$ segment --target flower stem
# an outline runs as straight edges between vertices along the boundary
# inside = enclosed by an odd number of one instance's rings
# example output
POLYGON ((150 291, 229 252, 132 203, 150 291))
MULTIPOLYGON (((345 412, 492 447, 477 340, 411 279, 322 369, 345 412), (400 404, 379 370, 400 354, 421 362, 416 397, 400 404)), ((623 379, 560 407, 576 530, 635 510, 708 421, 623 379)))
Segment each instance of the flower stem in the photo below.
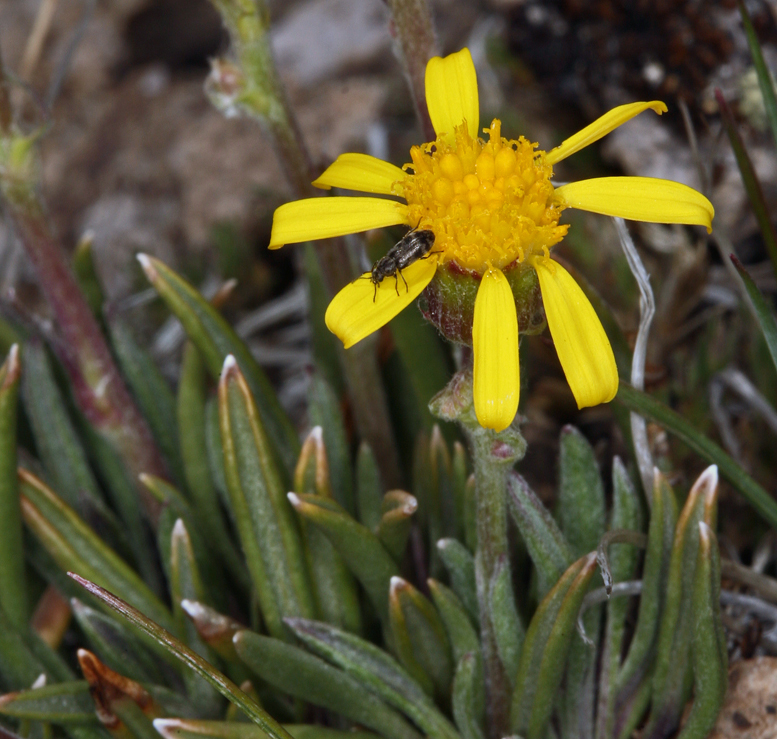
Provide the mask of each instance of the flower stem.
POLYGON ((506 505, 507 501, 507 479, 515 463, 525 455, 526 443, 517 428, 511 426, 500 433, 481 427, 475 415, 472 392, 472 370, 464 370, 456 373, 447 386, 430 402, 430 411, 439 418, 458 421, 467 437, 473 462, 476 488, 476 519, 477 541, 475 556, 475 572, 486 686, 486 709, 489 738, 495 739, 509 735, 509 711, 511 695, 511 680, 500 657, 490 595, 499 564, 509 563, 506 505))
POLYGON ((416 111, 426 141, 433 141, 436 136, 430 118, 425 96, 425 70, 428 60, 437 54, 434 26, 430 7, 427 0, 387 0, 393 20, 392 34, 395 38, 401 62, 414 100, 416 111))

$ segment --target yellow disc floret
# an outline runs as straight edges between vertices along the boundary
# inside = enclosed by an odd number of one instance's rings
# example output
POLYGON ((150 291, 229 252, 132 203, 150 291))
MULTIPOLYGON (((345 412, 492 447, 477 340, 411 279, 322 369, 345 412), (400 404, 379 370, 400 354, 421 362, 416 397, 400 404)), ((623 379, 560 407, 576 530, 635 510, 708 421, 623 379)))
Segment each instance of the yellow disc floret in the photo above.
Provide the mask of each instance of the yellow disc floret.
POLYGON ((440 252, 440 265, 453 261, 462 268, 483 274, 489 267, 504 268, 516 261, 521 262, 532 256, 548 256, 548 249, 562 239, 569 225, 557 225, 564 204, 554 196, 554 189, 550 181, 553 167, 545 162, 545 154, 523 138, 508 140, 501 137, 501 122, 495 119, 487 130, 489 141, 471 138, 465 125, 456 128, 454 145, 442 139, 411 148, 412 163, 406 164, 407 177, 395 185, 396 193, 407 200, 410 223, 419 228, 432 230, 435 234, 435 250, 440 252))

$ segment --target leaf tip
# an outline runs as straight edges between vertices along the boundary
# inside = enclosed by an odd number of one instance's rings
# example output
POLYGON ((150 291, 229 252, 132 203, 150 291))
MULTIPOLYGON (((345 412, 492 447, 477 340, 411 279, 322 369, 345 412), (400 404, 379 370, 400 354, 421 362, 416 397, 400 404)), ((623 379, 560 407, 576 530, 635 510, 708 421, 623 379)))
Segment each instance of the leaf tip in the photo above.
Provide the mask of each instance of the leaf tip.
POLYGON ((302 504, 300 497, 296 493, 292 492, 288 492, 287 497, 291 505, 297 510, 302 504))
POLYGON ((151 258, 146 254, 141 252, 136 254, 136 258, 140 264, 148 280, 153 283, 158 275, 151 258))

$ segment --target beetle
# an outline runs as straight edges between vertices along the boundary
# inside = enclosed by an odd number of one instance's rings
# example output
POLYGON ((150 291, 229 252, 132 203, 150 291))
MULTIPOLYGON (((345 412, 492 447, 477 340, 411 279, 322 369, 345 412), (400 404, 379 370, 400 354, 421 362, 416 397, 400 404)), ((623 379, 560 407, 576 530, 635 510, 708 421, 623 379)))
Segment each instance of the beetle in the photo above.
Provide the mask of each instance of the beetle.
POLYGON ((397 295, 399 296, 398 281, 401 276, 407 289, 410 289, 401 271, 418 260, 428 258, 435 241, 435 233, 430 230, 420 230, 412 229, 381 258, 374 263, 369 277, 375 287, 373 303, 376 299, 378 285, 387 277, 394 276, 397 295))

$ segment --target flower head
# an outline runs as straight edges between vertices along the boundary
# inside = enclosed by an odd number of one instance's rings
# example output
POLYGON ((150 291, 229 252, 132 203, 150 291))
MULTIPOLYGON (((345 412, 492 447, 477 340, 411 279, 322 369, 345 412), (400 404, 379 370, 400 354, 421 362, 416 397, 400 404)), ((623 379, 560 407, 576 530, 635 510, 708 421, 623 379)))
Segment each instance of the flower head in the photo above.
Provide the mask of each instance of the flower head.
MULTIPOLYGON (((401 290, 389 279, 375 285, 371 279, 357 279, 339 292, 327 310, 326 323, 348 348, 388 322, 427 288, 436 276, 459 275, 478 283, 470 327, 455 330, 449 338, 471 342, 473 348, 474 402, 478 420, 485 427, 502 430, 512 422, 518 407, 520 380, 518 358, 519 319, 511 276, 519 269, 536 273, 548 324, 563 369, 580 408, 610 401, 618 390, 618 377, 611 346, 592 306, 572 277, 550 254, 550 248, 562 240, 570 226, 558 222, 566 207, 643 221, 711 226, 714 211, 708 200, 690 187, 666 180, 637 177, 604 177, 553 187, 553 165, 595 141, 643 111, 666 112, 666 106, 658 101, 620 105, 548 153, 523 138, 503 139, 500 120, 495 119, 480 138, 477 81, 469 50, 465 49, 447 57, 430 59, 426 73, 427 102, 437 138, 410 149, 411 162, 401 168, 364 154, 343 154, 313 184, 324 189, 334 187, 402 198, 404 202, 381 197, 336 197, 302 200, 283 205, 275 212, 270 247, 401 224, 434 232, 434 250, 401 270, 401 290)), ((446 334, 444 323, 435 323, 446 334)))

